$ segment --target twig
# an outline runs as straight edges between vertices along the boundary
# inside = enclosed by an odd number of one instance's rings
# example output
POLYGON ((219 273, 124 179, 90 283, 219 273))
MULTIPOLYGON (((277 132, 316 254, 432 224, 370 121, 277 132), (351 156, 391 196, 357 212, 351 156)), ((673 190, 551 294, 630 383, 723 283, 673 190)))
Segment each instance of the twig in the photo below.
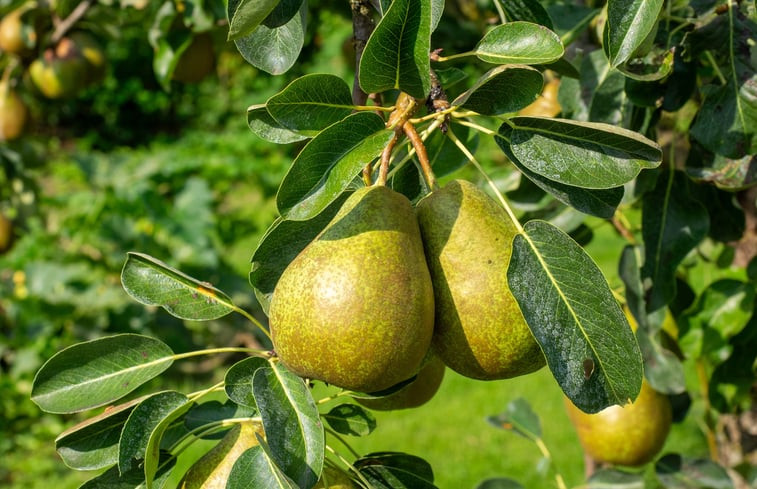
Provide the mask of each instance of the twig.
POLYGON ((429 188, 432 191, 437 188, 436 180, 429 161, 426 147, 418 134, 413 124, 408 121, 402 126, 405 134, 411 143, 416 152, 424 177, 429 188))
POLYGON ((56 45, 60 40, 77 21, 80 20, 92 4, 92 0, 85 0, 80 3, 77 6, 66 18, 58 23, 51 37, 51 42, 56 45))
POLYGON ((363 91, 359 84, 359 70, 361 58, 366 44, 375 26, 371 14, 371 8, 369 0, 350 0, 352 14, 354 43, 356 62, 356 69, 353 84, 352 99, 354 105, 366 105, 368 98, 368 94, 363 91))

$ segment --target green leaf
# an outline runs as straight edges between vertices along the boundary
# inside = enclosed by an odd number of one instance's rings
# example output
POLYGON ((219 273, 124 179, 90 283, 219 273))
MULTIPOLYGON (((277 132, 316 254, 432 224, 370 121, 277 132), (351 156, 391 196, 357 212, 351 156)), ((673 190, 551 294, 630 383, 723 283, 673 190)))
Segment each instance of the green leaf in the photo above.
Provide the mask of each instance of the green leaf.
POLYGON ((298 485, 288 477, 276 463, 270 449, 262 438, 256 434, 259 444, 242 453, 233 466, 226 484, 226 489, 268 488, 273 489, 298 489, 298 485))
POLYGON ((234 40, 249 34, 257 28, 260 24, 273 10, 279 2, 279 0, 229 0, 228 5, 229 31, 228 36, 228 40, 234 40))
POLYGON ((674 50, 666 50, 655 46, 648 54, 643 57, 633 58, 628 60, 624 63, 617 67, 626 77, 636 80, 643 81, 651 81, 660 80, 668 76, 673 71, 674 61, 674 50))
POLYGON ((273 75, 281 74, 289 70, 297 59, 304 43, 306 23, 307 2, 303 1, 298 13, 290 18, 286 23, 271 27, 264 24, 259 25, 253 32, 246 36, 239 38, 234 41, 237 48, 244 59, 255 67, 273 75))
POLYGON ((107 404, 121 398, 149 380, 160 374, 172 364, 174 355, 170 348, 159 340, 134 334, 121 334, 77 344, 60 351, 48 360, 37 373, 33 384, 31 398, 43 410, 53 413, 71 413, 86 410, 107 404))
POLYGON ((172 391, 167 391, 154 394, 141 401, 131 412, 120 433, 120 439, 118 443, 118 466, 121 475, 139 467, 139 462, 144 459, 148 442, 153 431, 164 418, 172 413, 174 409, 184 405, 188 400, 186 396, 178 392, 172 391))
POLYGON ((553 28, 552 20, 545 9, 538 0, 494 0, 498 2, 504 11, 509 22, 518 21, 524 21, 542 25, 552 30, 553 28))
POLYGON ((616 469, 598 469, 588 480, 588 489, 645 489, 643 474, 639 473, 624 472, 616 469))
MULTIPOLYGON (((212 400, 198 404, 194 404, 184 417, 184 425, 187 430, 195 430, 199 428, 233 418, 238 418, 251 417, 256 414, 256 410, 247 406, 243 406, 236 403, 231 400, 227 400, 223 403, 216 400, 212 400)), ((225 430, 206 435, 200 435, 204 439, 221 439, 229 430, 225 430)))
POLYGON ((162 455, 160 449, 163 436, 173 423, 186 414, 193 405, 195 401, 187 400, 182 404, 178 398, 172 399, 173 410, 161 413, 163 418, 155 425, 150 434, 145 450, 143 468, 144 472, 146 489, 152 489, 156 487, 155 477, 160 473, 162 455))
POLYGON ((263 139, 278 144, 286 144, 301 141, 308 138, 305 136, 291 131, 280 124, 269 114, 264 104, 250 106, 247 110, 247 120, 249 128, 257 135, 263 139))
POLYGON ((532 117, 515 117, 501 126, 497 135, 504 138, 515 158, 531 171, 553 181, 573 186, 594 189, 605 189, 619 186, 634 179, 642 169, 655 167, 660 164, 662 155, 659 145, 636 133, 606 124, 532 117))
POLYGON ((476 489, 525 489, 522 485, 516 481, 508 478, 490 478, 483 481, 476 486, 476 489))
POLYGON ((121 274, 122 286, 129 295, 142 304, 162 307, 171 314, 181 319, 194 320, 209 320, 219 318, 235 310, 235 306, 227 295, 206 282, 201 282, 146 254, 129 252, 121 274))
POLYGON ((312 241, 331 220, 338 211, 351 192, 344 192, 322 212, 312 219, 304 221, 290 221, 279 218, 270 226, 254 251, 252 258, 252 264, 249 280, 263 309, 267 312, 274 289, 281 275, 290 262, 312 241))
POLYGON ((366 455, 356 460, 353 464, 375 489, 435 489, 432 467, 424 460, 419 457, 399 452, 378 452, 366 455))
POLYGON ((642 364, 640 351, 626 318, 614 298, 605 278, 586 252, 562 231, 543 221, 530 221, 525 225, 523 234, 516 235, 508 274, 509 285, 534 336, 544 352, 549 366, 555 378, 571 401, 583 411, 591 413, 597 412, 612 404, 624 404, 629 400, 635 399, 640 389, 642 378, 642 364), (586 366, 590 361, 592 368, 588 373, 586 366))
POLYGON ((386 129, 382 118, 371 112, 360 112, 351 115, 321 132, 306 145, 295 160, 282 182, 277 195, 277 206, 283 218, 291 220, 305 220, 315 217, 344 192, 365 165, 378 156, 394 134, 386 129))
POLYGON ((608 58, 613 66, 617 66, 628 60, 645 40, 655 27, 658 17, 663 5, 663 0, 607 0, 607 21, 605 25, 604 42, 603 44, 608 58))
MULTIPOLYGON (((140 468, 135 468, 124 474, 120 474, 117 466, 114 466, 103 473, 81 485, 78 489, 142 489, 146 488, 144 473, 140 468)), ((152 483, 152 489, 163 489, 168 481, 176 462, 176 458, 162 452, 160 467, 152 483)))
POLYGON ((268 366, 268 362, 264 358, 258 357, 249 357, 234 364, 226 373, 224 380, 224 388, 227 395, 231 400, 241 405, 257 409, 252 390, 252 380, 255 373, 259 368, 264 368, 268 366))
POLYGON ((355 404, 345 403, 334 407, 327 413, 322 416, 332 428, 339 433, 354 436, 366 436, 372 432, 376 426, 376 419, 370 412, 355 404))
POLYGON ((130 413, 139 402, 141 398, 105 410, 102 414, 86 420, 60 434, 55 440, 56 450, 66 465, 74 470, 95 470, 110 466, 118 461, 118 448, 120 432, 130 413))
POLYGON ((269 114, 280 124, 287 129, 309 137, 314 136, 326 127, 339 121, 350 114, 353 108, 351 90, 349 86, 338 76, 326 74, 310 74, 296 79, 280 92, 269 99, 265 106, 269 114))
POLYGON ((734 159, 718 154, 714 154, 701 146, 698 142, 692 141, 691 147, 685 166, 687 174, 693 179, 712 183, 722 189, 733 191, 742 190, 757 183, 757 155, 747 155, 740 158, 734 159))
POLYGON ((496 64, 547 64, 558 60, 564 53, 564 47, 558 36, 546 27, 528 22, 519 22, 510 22, 496 27, 488 32, 478 43, 474 52, 477 57, 486 62, 496 64))
POLYGON ((507 430, 512 431, 527 439, 534 441, 541 438, 542 434, 540 421, 538 416, 532 409, 528 401, 522 398, 518 398, 509 402, 504 412, 496 416, 487 417, 488 422, 495 427, 507 430))
POLYGON ((685 257, 707 234, 709 226, 709 219, 706 209, 690 195, 686 176, 681 171, 669 172, 661 173, 654 190, 643 195, 642 206, 642 233, 645 249, 645 256, 642 274, 643 280, 651 280, 651 289, 647 291, 647 311, 652 312, 668 304, 675 296, 676 291, 675 274, 677 267, 685 257))
POLYGON ((425 98, 430 89, 430 42, 432 9, 430 0, 394 0, 372 33, 364 49, 359 68, 359 84, 365 93, 375 93, 393 89, 398 89, 416 98, 425 98))
POLYGON ((655 471, 658 478, 666 489, 734 489, 733 483, 723 467, 708 459, 695 459, 675 454, 667 454, 655 463, 655 471))
POLYGON ((451 104, 485 115, 498 115, 509 112, 514 112, 527 106, 537 99, 542 90, 543 84, 543 78, 540 72, 533 68, 526 66, 508 65, 494 68, 486 73, 468 90, 456 98, 451 104))
POLYGON ((271 363, 270 368, 257 369, 253 378, 253 392, 267 436, 267 443, 271 447, 272 457, 288 477, 302 487, 311 487, 319 479, 323 465, 325 445, 324 433, 317 408, 303 379, 290 372, 280 363, 271 363))

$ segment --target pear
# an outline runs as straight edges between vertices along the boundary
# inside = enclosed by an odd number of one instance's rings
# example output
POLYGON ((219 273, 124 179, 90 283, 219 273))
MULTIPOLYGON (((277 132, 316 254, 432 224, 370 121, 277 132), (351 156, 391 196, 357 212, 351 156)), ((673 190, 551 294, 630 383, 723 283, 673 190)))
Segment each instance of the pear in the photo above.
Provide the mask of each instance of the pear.
POLYGON ((270 328, 275 351, 286 366, 302 377, 321 380, 346 389, 364 392, 381 391, 415 375, 430 346, 434 317, 433 291, 416 218, 409 200, 401 194, 382 186, 360 188, 352 194, 329 224, 284 270, 274 290, 269 311, 270 328))
POLYGON ((184 83, 197 83, 203 79, 212 72, 215 67, 215 55, 212 37, 209 32, 203 32, 193 37, 191 43, 181 55, 179 59, 172 75, 172 79, 184 83))
POLYGON ((31 52, 37 40, 37 32, 34 25, 25 21, 24 14, 29 10, 29 6, 23 6, 6 14, 0 21, 0 50, 12 54, 21 56, 31 52))
POLYGON ((414 408, 421 406, 430 400, 437 392, 442 382, 446 368, 443 362, 435 355, 431 354, 428 359, 421 368, 413 382, 396 392, 384 397, 367 399, 356 398, 356 400, 361 404, 371 409, 384 411, 414 408))
POLYGON ((27 119, 28 111, 26 106, 19 96, 9 85, 6 81, 0 81, 0 141, 9 141, 18 138, 22 133, 27 119))
POLYGON ((585 413, 578 408, 566 397, 564 401, 570 419, 577 431, 579 439, 586 452, 598 461, 612 464, 628 466, 639 466, 651 461, 663 446, 670 430, 672 419, 672 408, 668 397, 655 390, 644 380, 639 395, 633 403, 624 406, 614 405, 594 414, 585 413))
POLYGON ((425 197, 416 207, 435 295, 436 320, 432 347, 447 366, 467 377, 483 380, 510 378, 536 371, 546 363, 543 355, 524 319, 519 307, 508 286, 507 274, 516 228, 503 209, 471 182, 456 180, 425 197))
POLYGON ((88 62, 82 55, 77 45, 69 38, 63 38, 54 49, 48 49, 29 66, 29 73, 32 81, 44 96, 51 99, 70 98, 77 94, 86 86, 89 68, 88 62))
POLYGON ((249 421, 237 424, 229 431, 219 443, 192 465, 179 484, 179 489, 225 489, 228 478, 234 464, 241 454, 258 443, 255 432, 263 436, 262 423, 249 421))

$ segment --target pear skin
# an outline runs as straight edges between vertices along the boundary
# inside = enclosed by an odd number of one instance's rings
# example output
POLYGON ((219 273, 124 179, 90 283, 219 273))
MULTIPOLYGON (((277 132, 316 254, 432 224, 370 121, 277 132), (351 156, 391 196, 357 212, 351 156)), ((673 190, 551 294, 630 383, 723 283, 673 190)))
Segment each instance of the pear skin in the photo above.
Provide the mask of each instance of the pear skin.
POLYGON ((435 295, 436 315, 432 348, 445 364, 462 375, 479 380, 491 380, 509 378, 533 372, 546 364, 543 355, 524 319, 519 307, 508 286, 507 274, 516 228, 504 210, 471 182, 456 180, 425 197, 416 207, 435 295))
POLYGON ((275 351, 286 366, 302 377, 321 380, 346 389, 363 392, 374 392, 386 389, 415 375, 430 346, 434 317, 433 292, 417 222, 409 199, 383 185, 358 189, 348 198, 332 221, 286 268, 275 287, 269 311, 270 327, 275 351))
POLYGON ((192 466, 182 479, 179 485, 179 489, 225 489, 228 478, 234 464, 241 454, 251 447, 259 445, 254 433, 264 436, 262 424, 255 422, 245 422, 236 425, 228 432, 220 442, 196 462, 192 466))

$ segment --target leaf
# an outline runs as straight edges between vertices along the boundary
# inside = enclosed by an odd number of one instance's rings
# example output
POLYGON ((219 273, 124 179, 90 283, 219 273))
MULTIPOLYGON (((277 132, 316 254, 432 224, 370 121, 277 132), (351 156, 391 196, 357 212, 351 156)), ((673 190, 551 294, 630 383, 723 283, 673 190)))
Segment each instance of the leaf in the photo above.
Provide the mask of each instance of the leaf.
POLYGON ((265 106, 268 112, 279 124, 290 130, 306 136, 314 136, 326 127, 339 121, 350 114, 353 108, 351 89, 342 79, 335 75, 323 74, 310 74, 297 79, 267 101, 265 106))
POLYGON ((252 264, 249 280, 263 309, 267 312, 274 289, 281 275, 290 262, 310 243, 333 218, 351 192, 344 192, 323 211, 313 218, 305 221, 291 221, 278 218, 268 229, 255 250, 252 257, 252 264))
POLYGON ((525 21, 542 25, 552 30, 553 28, 552 20, 543 6, 536 0, 496 0, 500 5, 504 11, 509 22, 518 21, 525 21))
POLYGON ((525 65, 521 66, 506 65, 494 68, 486 73, 469 89, 454 100, 452 104, 478 113, 482 115, 498 115, 509 112, 514 112, 527 106, 536 100, 541 92, 543 84, 543 78, 540 72, 525 65))
POLYGON ((305 220, 315 217, 344 192, 363 167, 377 157, 392 137, 392 132, 386 129, 382 118, 371 112, 360 112, 351 115, 321 132, 306 145, 295 160, 282 182, 277 195, 277 206, 283 218, 290 220, 305 220))
POLYGON ((555 378, 571 401, 582 410, 589 413, 597 412, 613 404, 624 404, 629 400, 635 399, 641 387, 642 364, 640 351, 626 318, 614 298, 605 278, 586 252, 562 231, 543 221, 529 221, 524 227, 524 233, 516 235, 508 271, 508 283, 533 334, 545 354, 549 366, 555 378), (594 369, 586 379, 585 360, 593 361, 594 369))
POLYGON ((308 137, 291 131, 280 124, 269 114, 264 104, 250 106, 247 110, 247 120, 249 128, 258 136, 268 141, 278 144, 286 144, 301 141, 308 137))
POLYGON ((733 483, 723 467, 710 460, 704 459, 695 459, 675 454, 667 454, 655 463, 655 471, 658 478, 666 489, 733 489, 733 483))
POLYGON ((135 334, 121 334, 76 344, 57 353, 46 362, 37 373, 33 384, 31 398, 43 410, 53 413, 73 413, 101 406, 117 400, 166 370, 173 363, 173 353, 170 348, 159 340, 135 334))
POLYGON ((355 436, 366 436, 372 432, 376 426, 376 419, 370 412, 355 404, 344 403, 334 407, 328 413, 323 415, 323 419, 338 433, 355 436))
POLYGON ((181 319, 194 320, 206 320, 217 319, 235 310, 235 306, 227 295, 206 282, 201 282, 146 254, 129 252, 121 274, 121 283, 126 292, 133 298, 142 304, 162 307, 171 314, 181 319))
POLYGON ((268 362, 264 358, 258 357, 249 357, 234 364, 226 373, 224 380, 224 388, 227 395, 231 400, 241 405, 256 409, 257 408, 252 390, 252 380, 255 373, 258 369, 268 367, 268 362))
POLYGON ((118 461, 118 446, 121 429, 131 412, 141 399, 134 400, 114 407, 107 408, 102 414, 86 420, 60 434, 55 440, 56 450, 61 457, 66 466, 76 470, 95 470, 110 466, 118 461))
POLYGON ((701 181, 710 182, 720 188, 732 191, 742 190, 757 183, 757 156, 749 155, 736 159, 732 159, 722 155, 712 153, 693 140, 685 166, 687 174, 693 179, 701 181))
POLYGON ((228 40, 235 40, 249 34, 258 27, 263 20, 269 15, 279 2, 279 0, 229 0, 228 5, 229 31, 228 36, 228 40))
POLYGON ((546 27, 528 22, 517 21, 504 24, 496 27, 488 32, 479 42, 474 51, 475 55, 483 61, 495 64, 547 64, 558 60, 564 53, 564 47, 558 36, 546 27))
POLYGON ((137 463, 144 459, 147 445, 153 431, 164 418, 172 413, 174 409, 184 405, 188 400, 186 396, 178 392, 172 391, 167 391, 154 394, 141 401, 132 411, 122 428, 118 445, 118 468, 121 475, 141 466, 137 463))
POLYGON ((234 41, 237 48, 244 59, 255 67, 273 75, 281 74, 289 70, 297 59, 304 43, 306 23, 307 2, 303 0, 299 13, 295 15, 284 24, 273 27, 261 24, 251 33, 234 41))
POLYGON ((359 68, 359 84, 365 93, 376 93, 394 89, 398 89, 416 98, 425 98, 430 91, 430 42, 432 9, 430 0, 394 0, 372 33, 364 49, 359 68))
POLYGON ((398 452, 379 452, 366 455, 356 460, 353 464, 375 489, 432 489, 437 488, 433 483, 433 472, 431 466, 424 460, 419 457, 398 452))
POLYGON ((534 173, 563 184, 592 189, 605 189, 619 186, 634 179, 642 169, 655 167, 660 164, 662 155, 658 145, 637 133, 605 124, 533 117, 514 117, 499 128, 498 135, 506 141, 517 160, 534 173))
POLYGON ((666 50, 656 46, 645 56, 643 57, 629 59, 621 65, 617 67, 626 77, 636 80, 643 81, 651 81, 660 80, 670 75, 673 70, 674 62, 674 49, 666 50))
MULTIPOLYGON (((78 489, 142 489, 146 488, 144 473, 140 468, 135 468, 124 474, 120 474, 117 466, 114 466, 103 473, 81 485, 78 489)), ((162 452, 160 467, 152 483, 153 489, 160 489, 164 487, 168 481, 176 462, 176 458, 162 452)))
POLYGON ((476 489, 525 489, 522 485, 516 481, 508 478, 490 478, 483 481, 476 486, 476 489))
POLYGON ((496 416, 491 416, 486 419, 490 424, 498 428, 512 431, 528 439, 533 441, 541 438, 541 427, 539 417, 532 409, 528 401, 522 398, 518 398, 509 402, 504 412, 496 416))
POLYGON ((253 392, 262 420, 268 444, 271 448, 272 457, 285 474, 302 487, 312 487, 319 478, 323 465, 325 445, 324 433, 317 408, 303 379, 285 369, 281 363, 271 363, 269 368, 258 369, 253 376, 253 392))
POLYGON ((707 235, 709 220, 706 209, 690 195, 686 176, 681 171, 665 172, 659 176, 655 189, 643 195, 642 204, 642 233, 645 249, 645 256, 642 274, 643 280, 651 280, 651 287, 647 292, 647 311, 652 312, 668 304, 676 295, 675 270, 687 254, 707 235))
MULTIPOLYGON (((227 400, 223 403, 216 400, 212 400, 198 404, 193 405, 184 418, 184 425, 187 430, 193 430, 228 419, 234 418, 251 417, 256 414, 256 410, 246 406, 239 405, 231 400, 227 400)), ((214 432, 206 435, 198 434, 202 439, 222 439, 228 430, 218 432, 214 432)))
POLYGON ((655 27, 658 17, 663 5, 663 0, 607 0, 607 21, 605 25, 604 42, 603 44, 608 58, 613 66, 617 66, 629 59, 642 44, 655 27))
POLYGON ((626 472, 614 469, 598 469, 588 480, 588 489, 645 489, 643 474, 637 473, 626 472))
POLYGON ((177 398, 172 400, 172 405, 173 409, 168 412, 163 412, 162 418, 152 430, 149 437, 145 450, 143 467, 145 479, 145 485, 147 489, 153 489, 155 486, 155 477, 160 473, 161 463, 161 453, 160 448, 163 437, 166 432, 173 423, 180 418, 194 405, 194 401, 186 400, 182 405, 177 398))
POLYGON ((685 391, 685 374, 683 364, 673 352, 663 346, 659 339, 659 334, 654 335, 640 330, 637 334, 637 339, 644 358, 645 376, 652 388, 659 392, 666 394, 679 394, 685 391))
POLYGON ((257 434, 259 444, 242 453, 233 466, 226 484, 226 489, 268 488, 273 489, 297 489, 299 486, 287 476, 276 463, 265 441, 257 434))

